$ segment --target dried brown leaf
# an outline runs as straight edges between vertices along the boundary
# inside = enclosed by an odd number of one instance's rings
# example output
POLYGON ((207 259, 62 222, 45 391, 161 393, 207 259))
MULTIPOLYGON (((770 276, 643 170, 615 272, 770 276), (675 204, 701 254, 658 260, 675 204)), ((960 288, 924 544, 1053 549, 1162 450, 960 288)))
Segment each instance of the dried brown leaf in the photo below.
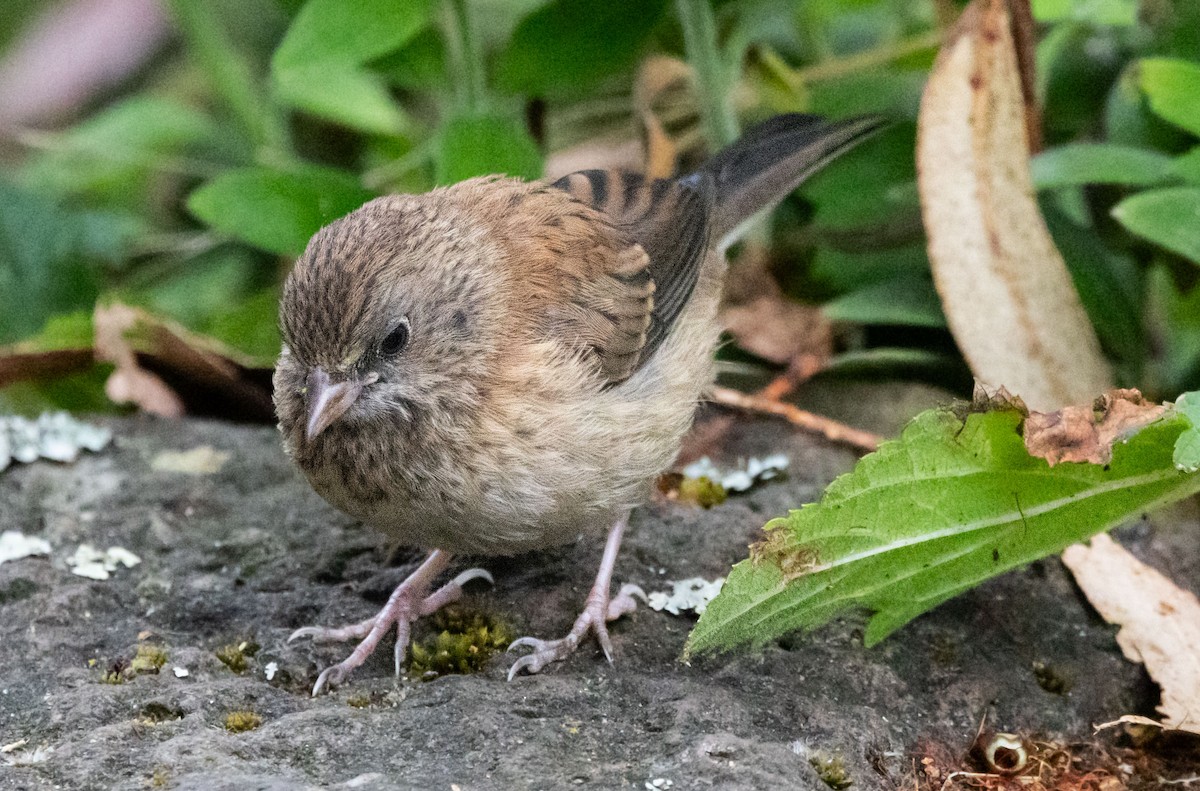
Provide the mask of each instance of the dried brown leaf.
POLYGON ((144 411, 166 416, 178 416, 188 413, 267 422, 274 420, 270 384, 270 369, 212 339, 197 335, 174 323, 129 306, 115 303, 96 307, 93 320, 96 358, 115 364, 116 368, 106 384, 106 393, 114 402, 135 404, 144 411))
POLYGON ((1053 243, 1036 202, 1028 165, 1033 126, 1023 87, 1029 81, 1029 69, 1020 69, 1011 18, 1006 0, 972 0, 940 52, 922 98, 917 141, 918 184, 934 279, 952 332, 977 378, 992 384, 1003 384, 1036 409, 1049 410, 1087 399, 1111 386, 1112 374, 1061 257, 1053 243))
POLYGON ((1166 410, 1165 406, 1146 401, 1138 390, 1131 389, 1115 389, 1097 398, 1092 404, 1071 406, 1049 413, 1031 412, 1025 420, 1024 437, 1027 450, 1033 456, 1044 458, 1052 466, 1060 462, 1088 462, 1103 465, 1111 460, 1114 443, 1158 419, 1166 410))
POLYGON ((832 355, 833 337, 831 324, 818 307, 803 304, 787 298, 768 268, 768 257, 765 250, 755 244, 747 244, 736 262, 732 265, 733 275, 729 277, 719 319, 741 348, 771 362, 785 364, 802 355, 809 355, 822 364, 832 355))
POLYGON ((1127 659, 1144 664, 1148 673, 1161 687, 1162 695, 1158 710, 1162 715, 1164 727, 1200 734, 1200 601, 1195 594, 1182 589, 1161 573, 1141 562, 1104 533, 1092 538, 1090 546, 1074 545, 1064 552, 1063 559, 1090 602, 1107 622, 1121 626, 1116 639, 1127 659))

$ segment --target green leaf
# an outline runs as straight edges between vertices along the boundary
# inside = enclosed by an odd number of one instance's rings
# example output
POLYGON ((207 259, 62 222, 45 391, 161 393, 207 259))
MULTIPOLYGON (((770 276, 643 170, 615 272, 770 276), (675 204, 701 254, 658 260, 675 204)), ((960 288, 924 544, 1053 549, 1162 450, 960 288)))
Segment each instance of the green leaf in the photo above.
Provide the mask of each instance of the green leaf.
POLYGON ((309 166, 289 172, 258 167, 228 171, 189 195, 188 209, 203 221, 233 237, 270 251, 291 256, 300 256, 312 235, 324 225, 356 209, 373 197, 352 175, 331 169, 309 166))
POLYGON ((826 303, 822 307, 822 311, 829 319, 865 324, 879 324, 944 328, 946 320, 941 308, 940 301, 932 282, 927 278, 903 277, 866 286, 826 303))
POLYGON ((1178 469, 1190 473, 1194 473, 1200 470, 1200 393, 1194 392, 1189 392, 1181 395, 1177 400, 1175 406, 1177 411, 1185 417, 1190 424, 1188 428, 1182 432, 1176 442, 1173 455, 1173 462, 1178 469))
POLYGON ((451 184, 471 177, 494 174, 502 174, 529 179, 540 178, 543 165, 541 155, 535 143, 522 124, 513 118, 501 115, 486 114, 459 116, 448 121, 439 132, 435 153, 436 182, 440 184, 451 184))
POLYGON ((1112 209, 1112 215, 1129 231, 1167 249, 1187 258, 1200 266, 1200 187, 1176 187, 1142 192, 1125 199, 1112 209))
POLYGON ((316 63, 361 64, 395 51, 429 24, 433 8, 433 0, 309 0, 295 18, 273 57, 272 68, 277 71, 301 68, 316 63))
POLYGON ((1175 175, 1184 181, 1196 185, 1200 185, 1200 147, 1197 147, 1184 154, 1177 157, 1174 163, 1174 171, 1175 175))
POLYGON ((209 118, 187 106, 171 100, 152 97, 134 97, 112 105, 63 133, 50 135, 45 149, 26 166, 23 175, 25 181, 53 194, 96 197, 109 203, 128 203, 141 197, 142 182, 150 173, 176 170, 180 164, 174 159, 197 147, 213 142, 218 137, 218 128, 209 118))
POLYGON ((1137 0, 1091 0, 1091 2, 1080 2, 1076 0, 1033 0, 1032 9, 1035 20, 1041 22, 1079 21, 1093 24, 1129 27, 1137 23, 1137 0))
POLYGON ((660 19, 666 6, 665 0, 554 0, 522 19, 499 59, 497 67, 497 83, 504 89, 515 93, 556 98, 576 97, 605 81, 632 69, 646 40, 660 19))
POLYGON ((1174 176, 1172 158, 1155 151, 1105 143, 1073 143, 1042 152, 1032 160, 1031 167, 1034 184, 1038 190, 1099 183, 1133 186, 1154 185, 1174 176))
POLYGON ((71 212, 44 196, 0 181, 0 344, 14 341, 38 331, 50 316, 56 313, 91 307, 98 293, 99 279, 96 265, 110 253, 117 253, 124 248, 126 227, 117 216, 71 212))
POLYGON ((1139 67, 1141 89, 1148 97, 1152 110, 1166 120, 1183 128, 1200 137, 1200 63, 1171 58, 1148 58, 1141 61, 1139 67))
POLYGON ((796 628, 811 629, 848 610, 864 608, 873 613, 864 640, 871 646, 920 614, 991 577, 1046 556, 1155 507, 1185 497, 1200 489, 1200 476, 1177 471, 1172 458, 1176 440, 1190 423, 1174 411, 1114 447, 1110 464, 1061 463, 1053 467, 1027 453, 1019 430, 1023 415, 1011 410, 959 417, 947 409, 919 414, 896 441, 888 442, 830 485, 821 500, 767 524, 767 539, 733 569, 720 595, 710 604, 688 640, 687 654, 750 643, 756 646, 796 628))
POLYGON ((433 0, 309 0, 294 20, 272 60, 272 72, 281 97, 293 106, 346 125, 372 133, 395 134, 403 132, 408 125, 404 114, 388 93, 382 79, 364 68, 364 64, 399 49, 431 22, 433 0))
POLYGON ((317 64, 276 72, 275 82, 281 99, 294 107, 358 130, 380 135, 400 135, 411 129, 411 122, 389 93, 382 78, 369 72, 342 64, 317 64))
MULTIPOLYGON (((1094 229, 1077 223, 1049 201, 1044 199, 1040 202, 1044 219, 1056 245, 1062 254, 1082 303, 1106 351, 1131 366, 1136 375, 1146 353, 1139 301, 1142 289, 1138 265, 1128 255, 1105 245, 1094 229)), ((1129 380, 1138 381, 1140 377, 1133 375, 1129 380)))

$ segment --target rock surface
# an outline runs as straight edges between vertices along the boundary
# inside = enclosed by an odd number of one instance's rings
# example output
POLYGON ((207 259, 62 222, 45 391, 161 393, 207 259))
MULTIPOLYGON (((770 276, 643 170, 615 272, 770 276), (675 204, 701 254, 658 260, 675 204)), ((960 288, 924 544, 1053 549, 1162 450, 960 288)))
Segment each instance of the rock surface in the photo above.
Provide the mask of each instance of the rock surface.
MULTIPOLYGON (((0 755, 0 788, 364 789, 769 788, 827 789, 815 764, 839 760, 856 789, 894 788, 911 769, 914 746, 933 741, 961 753, 984 719, 999 729, 1070 738, 1089 738, 1092 725, 1128 713, 1151 713, 1158 693, 1140 668, 1122 659, 1110 628, 1091 613, 1056 559, 997 579, 938 608, 870 651, 861 644, 861 619, 845 619, 810 634, 791 635, 759 653, 704 657, 686 667, 677 660, 693 620, 643 608, 611 627, 617 656, 611 667, 592 645, 540 676, 504 681, 511 657, 496 655, 480 673, 421 682, 392 679, 390 641, 336 693, 313 699, 307 693, 319 669, 343 657, 351 646, 284 641, 300 625, 352 622, 371 615, 413 558, 389 569, 380 537, 323 503, 290 468, 273 430, 196 421, 170 422, 136 418, 112 421, 114 445, 67 467, 41 461, 0 475, 0 527, 48 539, 53 555, 0 563, 0 745, 27 742, 0 755), (72 574, 64 561, 84 542, 126 548, 143 561, 97 581, 72 574), (120 685, 102 682, 115 663, 135 657, 139 644, 160 646, 168 658, 159 672, 134 675, 120 685), (217 650, 247 640, 262 646, 239 675, 216 658, 217 650), (250 710, 263 720, 253 731, 229 733, 226 716, 250 710), (192 473, 185 463, 155 464, 162 454, 204 448, 192 473), (1047 692, 1033 668, 1038 662, 1071 689, 1047 692)), ((706 512, 660 501, 635 512, 615 578, 661 591, 669 580, 719 576, 742 557, 765 519, 816 497, 828 481, 853 465, 855 454, 770 420, 738 419, 723 454, 787 452, 792 474, 706 512)), ((597 537, 539 554, 478 562, 496 576, 493 590, 476 582, 466 604, 508 619, 517 633, 556 637, 571 626, 603 548, 597 537)), ((1153 517, 1123 531, 1125 544, 1183 584, 1200 588, 1200 555, 1194 533, 1169 526, 1179 518, 1153 517)))

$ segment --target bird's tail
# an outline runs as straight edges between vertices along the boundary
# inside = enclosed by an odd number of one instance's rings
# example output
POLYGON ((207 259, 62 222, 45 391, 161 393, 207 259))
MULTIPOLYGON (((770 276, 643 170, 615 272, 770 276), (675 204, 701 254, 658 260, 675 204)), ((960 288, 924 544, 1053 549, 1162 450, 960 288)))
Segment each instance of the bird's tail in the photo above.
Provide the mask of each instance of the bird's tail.
POLYGON ((777 116, 747 129, 740 138, 705 163, 697 174, 711 179, 715 186, 715 206, 712 218, 711 238, 724 245, 745 222, 760 211, 778 203, 807 178, 833 159, 856 145, 879 130, 886 122, 877 116, 864 116, 841 121, 831 121, 816 115, 794 113, 777 116))

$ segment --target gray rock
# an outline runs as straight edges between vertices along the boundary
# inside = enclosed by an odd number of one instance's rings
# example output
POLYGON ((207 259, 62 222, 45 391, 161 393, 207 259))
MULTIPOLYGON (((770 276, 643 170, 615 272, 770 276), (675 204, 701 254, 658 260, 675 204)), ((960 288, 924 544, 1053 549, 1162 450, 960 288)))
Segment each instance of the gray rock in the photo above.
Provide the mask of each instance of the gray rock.
MULTIPOLYGON (((644 608, 612 626, 617 661, 610 667, 592 645, 540 676, 503 680, 511 657, 496 656, 482 673, 417 682, 392 679, 390 642, 335 693, 312 700, 307 693, 319 669, 343 657, 350 646, 284 642, 296 626, 357 621, 373 613, 400 571, 387 569, 381 537, 323 503, 291 469, 272 429, 138 418, 110 421, 115 443, 68 466, 37 461, 0 474, 1 526, 48 538, 53 555, 0 564, 0 745, 27 739, 26 747, 0 755, 0 789, 238 789, 646 789, 826 788, 809 760, 815 755, 840 757, 857 789, 889 788, 910 769, 913 746, 931 740, 965 750, 984 716, 998 729, 1087 738, 1093 723, 1152 709, 1157 693, 1140 668, 1122 659, 1110 628, 1091 613, 1056 559, 997 579, 940 607, 870 651, 862 646, 862 618, 848 618, 809 634, 790 635, 759 653, 703 657, 685 666, 678 659, 692 620, 644 608), (99 547, 122 546, 143 559, 99 582, 72 575, 62 561, 84 540, 99 547), (114 685, 100 682, 114 661, 132 658, 144 630, 169 654, 163 670, 114 685), (155 455, 203 445, 232 454, 215 474, 190 474, 152 469, 155 455), (215 658, 216 649, 247 639, 262 646, 239 676, 215 658), (1032 667, 1041 662, 1074 682, 1064 695, 1043 690, 1032 667), (263 718, 258 729, 230 734, 224 717, 235 710, 252 710, 263 718), (346 703, 363 694, 373 701, 363 709, 346 703), (271 661, 279 668, 269 682, 264 671, 271 661), (21 755, 41 762, 11 766, 21 755)), ((789 454, 789 474, 706 512, 660 502, 638 510, 618 563, 617 580, 660 590, 667 580, 724 575, 767 518, 816 497, 829 479, 853 466, 855 454, 768 420, 744 419, 736 425, 724 460, 774 451, 789 454)), ((518 633, 558 637, 574 619, 602 551, 596 538, 539 554, 478 562, 495 574, 496 587, 471 593, 470 602, 510 619, 518 633)), ((1126 543, 1185 585, 1200 584, 1200 558, 1195 541, 1157 517, 1125 532, 1126 543)))

